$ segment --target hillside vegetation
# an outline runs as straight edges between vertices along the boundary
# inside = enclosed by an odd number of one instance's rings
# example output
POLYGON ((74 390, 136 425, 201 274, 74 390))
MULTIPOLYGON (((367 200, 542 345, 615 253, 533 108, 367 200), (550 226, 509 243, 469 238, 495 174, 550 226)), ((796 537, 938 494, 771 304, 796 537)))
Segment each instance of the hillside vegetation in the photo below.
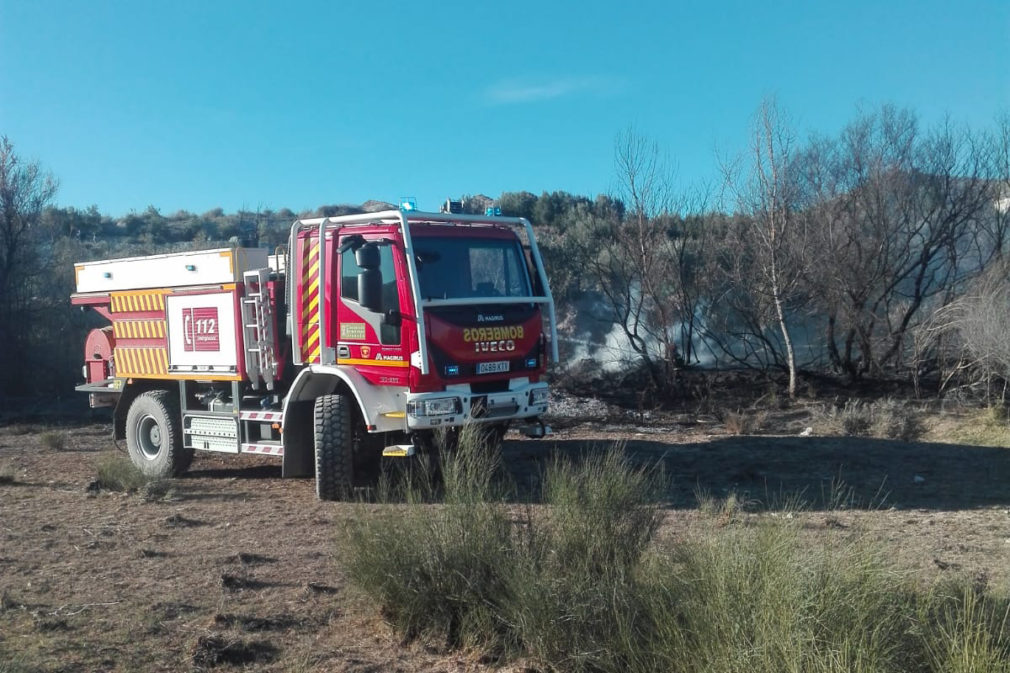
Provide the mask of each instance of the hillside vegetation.
MULTIPOLYGON (((809 377, 828 377, 835 386, 888 379, 921 396, 958 392, 1001 402, 1010 354, 1004 338, 1010 325, 1006 261, 1010 223, 1010 118, 1001 118, 992 129, 968 130, 949 122, 923 129, 914 112, 890 107, 859 114, 836 136, 814 135, 801 140, 770 101, 755 116, 752 151, 725 169, 726 183, 693 197, 675 194, 659 148, 630 131, 615 140, 615 194, 592 197, 565 193, 504 192, 497 197, 462 196, 466 211, 477 212, 494 203, 506 214, 527 217, 535 224, 558 304, 565 366, 592 377, 600 365, 625 374, 614 385, 668 405, 705 394, 683 376, 696 368, 748 368, 761 373, 784 398, 796 397, 809 377)), ((114 218, 94 208, 53 207, 57 182, 36 163, 24 162, 6 138, 0 152, 0 343, 0 398, 9 409, 18 401, 69 396, 79 377, 82 340, 97 318, 71 310, 67 298, 74 288, 73 262, 229 245, 284 246, 291 221, 303 215, 335 215, 383 206, 324 206, 311 213, 276 210, 162 214, 156 207, 114 218)))

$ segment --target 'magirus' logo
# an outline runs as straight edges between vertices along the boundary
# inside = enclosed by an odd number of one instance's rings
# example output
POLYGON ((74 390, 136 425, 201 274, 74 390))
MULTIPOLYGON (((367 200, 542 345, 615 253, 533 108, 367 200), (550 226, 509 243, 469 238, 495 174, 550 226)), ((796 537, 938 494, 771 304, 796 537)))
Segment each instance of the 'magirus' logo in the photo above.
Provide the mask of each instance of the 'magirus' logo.
POLYGON ((477 313, 477 322, 500 322, 504 320, 504 314, 485 314, 477 313))

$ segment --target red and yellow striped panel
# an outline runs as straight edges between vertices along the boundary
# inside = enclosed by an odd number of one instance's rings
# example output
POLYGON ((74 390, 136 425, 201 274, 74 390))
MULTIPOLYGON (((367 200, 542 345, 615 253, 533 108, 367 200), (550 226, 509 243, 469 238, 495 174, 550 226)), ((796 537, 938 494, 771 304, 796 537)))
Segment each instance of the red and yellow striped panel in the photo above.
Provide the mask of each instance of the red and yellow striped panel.
POLYGON ((115 337, 117 340, 128 339, 165 339, 165 320, 118 320, 113 323, 115 337))
POLYGON ((319 271, 319 248, 318 239, 305 239, 303 246, 303 256, 301 286, 301 328, 300 332, 301 358, 304 363, 314 363, 320 360, 319 320, 320 302, 319 271))
POLYGON ((160 289, 152 290, 111 293, 111 312, 116 313, 164 311, 165 307, 164 296, 171 290, 160 289))
POLYGON ((114 350, 114 355, 116 370, 116 376, 121 377, 153 378, 162 377, 168 374, 167 349, 163 347, 121 347, 117 346, 114 350))

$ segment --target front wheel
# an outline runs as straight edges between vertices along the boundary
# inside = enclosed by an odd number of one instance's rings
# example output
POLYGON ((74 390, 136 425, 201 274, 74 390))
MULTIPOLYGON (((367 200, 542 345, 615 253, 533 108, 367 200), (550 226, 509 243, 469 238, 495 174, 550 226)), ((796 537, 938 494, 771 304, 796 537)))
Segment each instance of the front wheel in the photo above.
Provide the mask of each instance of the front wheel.
POLYGON ((337 500, 348 495, 351 491, 353 475, 354 450, 353 416, 348 398, 338 394, 322 395, 314 401, 314 444, 317 497, 321 500, 337 500))
POLYGON ((145 475, 152 478, 164 478, 180 475, 188 469, 193 457, 193 450, 183 448, 181 426, 177 403, 169 391, 158 390, 143 393, 133 401, 127 414, 126 425, 126 436, 128 451, 133 464, 145 475))

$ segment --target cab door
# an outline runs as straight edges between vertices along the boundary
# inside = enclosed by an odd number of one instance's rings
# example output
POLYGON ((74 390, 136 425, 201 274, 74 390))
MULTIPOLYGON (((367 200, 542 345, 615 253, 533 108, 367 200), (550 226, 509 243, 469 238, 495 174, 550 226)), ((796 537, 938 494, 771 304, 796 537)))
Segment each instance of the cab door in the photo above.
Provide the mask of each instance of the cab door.
POLYGON ((355 234, 341 234, 338 240, 337 255, 337 282, 338 286, 336 320, 337 364, 355 367, 371 384, 406 386, 409 367, 409 357, 401 311, 400 285, 407 276, 396 243, 381 235, 355 234))

